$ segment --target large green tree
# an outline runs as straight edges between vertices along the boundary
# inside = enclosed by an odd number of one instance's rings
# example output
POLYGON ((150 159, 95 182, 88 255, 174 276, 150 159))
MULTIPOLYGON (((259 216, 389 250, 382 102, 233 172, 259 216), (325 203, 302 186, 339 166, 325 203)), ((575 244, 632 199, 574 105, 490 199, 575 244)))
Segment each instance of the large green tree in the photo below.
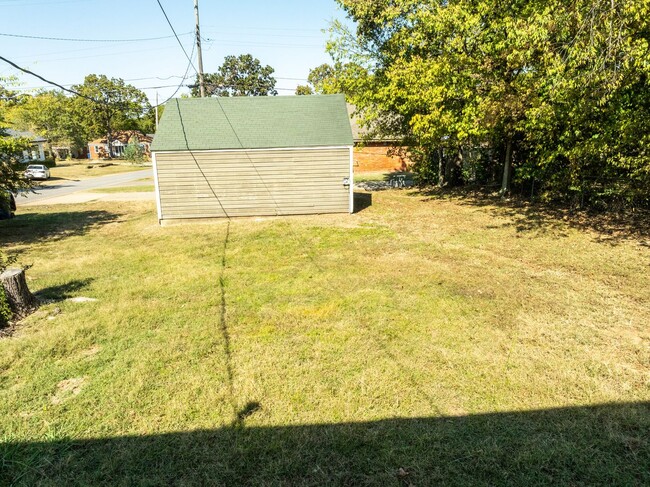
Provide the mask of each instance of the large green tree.
POLYGON ((89 130, 84 125, 73 109, 74 100, 60 91, 53 90, 36 93, 32 96, 24 96, 21 102, 15 105, 8 113, 8 118, 16 129, 33 131, 46 138, 52 146, 67 146, 78 149, 85 147, 89 137, 89 130))
POLYGON ((484 155, 477 159, 474 177, 500 177, 503 193, 509 190, 514 168, 517 183, 536 181, 549 190, 564 194, 588 175, 605 173, 625 182, 628 187, 641 188, 649 170, 646 152, 647 132, 643 126, 648 117, 648 37, 649 1, 624 2, 620 0, 534 1, 465 0, 437 1, 407 0, 337 0, 356 23, 356 31, 350 32, 338 23, 333 26, 335 37, 329 48, 336 63, 354 63, 364 69, 339 74, 339 82, 351 101, 357 105, 363 122, 401 137, 427 165, 446 160, 436 170, 439 180, 450 174, 449 165, 456 167, 460 179, 467 178, 467 156, 472 152, 484 155))
POLYGON ((23 158, 23 151, 30 150, 30 140, 23 138, 9 137, 6 131, 7 125, 5 118, 9 109, 11 109, 17 102, 20 95, 8 87, 16 81, 12 79, 0 78, 0 205, 4 205, 8 204, 7 191, 15 193, 20 189, 24 189, 30 187, 30 182, 22 177, 23 169, 21 162, 23 158))
POLYGON ((90 137, 106 136, 109 147, 111 143, 113 131, 138 128, 143 122, 151 117, 152 110, 145 94, 134 86, 125 83, 123 79, 108 78, 104 75, 91 74, 85 77, 83 84, 72 87, 80 95, 74 97, 73 106, 73 114, 83 126, 90 137))
MULTIPOLYGON (((223 63, 215 73, 206 73, 204 77, 205 89, 207 96, 219 96, 223 97, 238 96, 258 96, 277 95, 278 93, 275 87, 276 81, 273 76, 274 70, 271 66, 262 66, 261 62, 249 54, 237 56, 226 56, 223 63)), ((196 97, 200 95, 198 76, 191 90, 192 96, 196 97)))

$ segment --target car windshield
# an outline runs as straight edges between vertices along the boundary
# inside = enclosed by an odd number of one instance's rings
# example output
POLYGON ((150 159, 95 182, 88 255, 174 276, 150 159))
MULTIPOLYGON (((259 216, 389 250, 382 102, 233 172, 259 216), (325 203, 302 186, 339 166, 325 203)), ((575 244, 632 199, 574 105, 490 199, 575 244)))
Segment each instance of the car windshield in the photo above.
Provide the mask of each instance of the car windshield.
POLYGON ((29 165, 27 168, 27 170, 44 170, 45 168, 44 166, 40 165, 29 165))

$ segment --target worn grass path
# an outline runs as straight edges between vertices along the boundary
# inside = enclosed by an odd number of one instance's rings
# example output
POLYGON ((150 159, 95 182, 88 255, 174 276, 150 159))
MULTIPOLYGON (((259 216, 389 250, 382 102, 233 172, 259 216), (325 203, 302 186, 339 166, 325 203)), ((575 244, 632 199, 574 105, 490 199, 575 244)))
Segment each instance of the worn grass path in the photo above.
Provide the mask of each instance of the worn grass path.
POLYGON ((373 194, 373 205, 355 215, 240 220, 206 225, 158 227, 152 203, 126 202, 27 208, 13 221, 0 222, 0 244, 29 265, 30 286, 47 303, 0 344, 0 484, 33 485, 410 485, 638 485, 650 483, 650 271, 650 248, 635 239, 605 240, 597 233, 575 229, 565 222, 535 221, 530 214, 458 200, 431 200, 417 194, 391 191, 373 194), (74 303, 65 299, 75 296, 95 298, 94 302, 74 303))

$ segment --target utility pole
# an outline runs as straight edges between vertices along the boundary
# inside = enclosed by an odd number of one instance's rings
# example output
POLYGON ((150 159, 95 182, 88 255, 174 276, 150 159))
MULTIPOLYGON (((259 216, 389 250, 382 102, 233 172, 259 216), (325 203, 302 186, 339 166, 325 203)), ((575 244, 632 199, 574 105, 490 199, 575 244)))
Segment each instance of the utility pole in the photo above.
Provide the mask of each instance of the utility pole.
POLYGON ((159 108, 158 93, 156 90, 156 98, 155 117, 155 123, 156 131, 158 130, 159 116, 159 112, 158 114, 159 108))
POLYGON ((201 39, 199 23, 199 17, 198 0, 194 0, 195 21, 196 25, 196 40, 198 56, 198 71, 200 94, 201 97, 205 97, 205 88, 204 83, 203 64, 202 60, 201 39))

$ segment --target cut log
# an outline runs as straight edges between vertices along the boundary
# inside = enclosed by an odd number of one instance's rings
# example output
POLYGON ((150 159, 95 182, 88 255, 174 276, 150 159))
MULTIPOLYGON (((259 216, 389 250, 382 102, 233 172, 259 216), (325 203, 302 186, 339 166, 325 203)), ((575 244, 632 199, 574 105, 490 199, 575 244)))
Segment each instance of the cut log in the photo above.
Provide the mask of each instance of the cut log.
POLYGON ((26 282, 25 271, 22 269, 8 269, 0 275, 0 282, 4 290, 10 308, 16 319, 21 319, 28 315, 36 309, 38 305, 37 299, 29 290, 26 282))

